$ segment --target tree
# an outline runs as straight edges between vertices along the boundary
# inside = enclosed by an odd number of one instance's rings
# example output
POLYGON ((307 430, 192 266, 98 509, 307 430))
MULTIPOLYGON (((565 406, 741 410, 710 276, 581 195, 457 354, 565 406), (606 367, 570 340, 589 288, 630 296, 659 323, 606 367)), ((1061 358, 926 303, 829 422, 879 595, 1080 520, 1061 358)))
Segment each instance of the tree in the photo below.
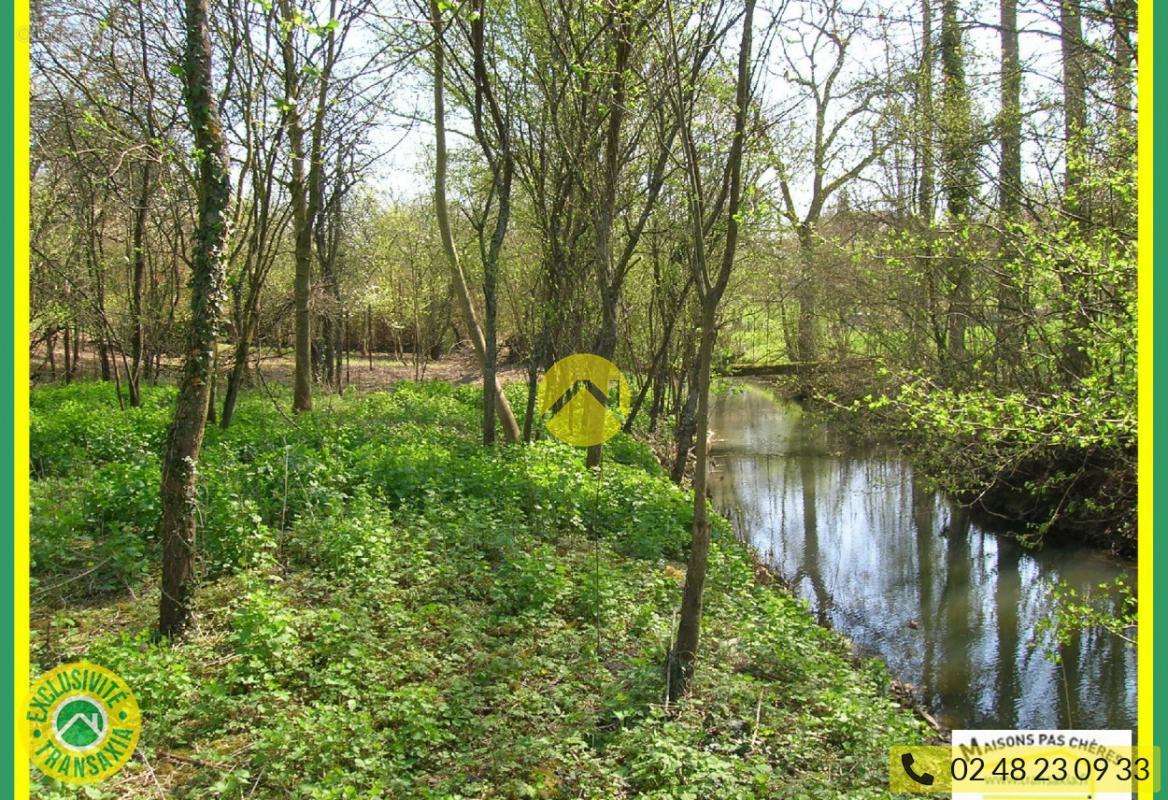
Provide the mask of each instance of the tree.
POLYGON ((798 310, 795 360, 807 365, 820 359, 820 336, 816 309, 819 287, 816 272, 817 227, 829 200, 859 177, 888 147, 876 137, 882 112, 876 105, 887 89, 875 75, 846 82, 844 74, 855 37, 863 31, 864 19, 848 13, 838 0, 830 0, 801 13, 791 32, 801 40, 801 50, 785 49, 786 77, 810 112, 810 139, 801 157, 809 164, 809 196, 805 210, 800 212, 791 186, 793 179, 792 158, 779 153, 779 182, 783 215, 794 230, 798 245, 802 270, 798 278, 798 310), (846 138, 857 118, 871 125, 871 139, 866 151, 856 154, 846 138))
MULTIPOLYGON (((1090 227, 1091 218, 1090 203, 1083 182, 1087 159, 1087 78, 1086 74, 1088 51, 1083 39, 1081 10, 1079 0, 1059 0, 1060 41, 1062 62, 1065 159, 1063 211, 1072 227, 1085 231, 1090 227)), ((1085 287, 1078 265, 1068 262, 1063 265, 1060 275, 1063 284, 1064 302, 1069 308, 1066 313, 1068 326, 1063 349, 1064 369, 1073 380, 1084 377, 1091 369, 1086 346, 1090 323, 1089 315, 1085 308, 1088 299, 1081 296, 1085 287)))
POLYGON ((922 0, 922 18, 921 49, 917 88, 919 125, 920 169, 918 196, 918 214, 927 228, 932 225, 934 215, 934 148, 935 124, 933 102, 933 74, 934 54, 932 22, 933 18, 933 0, 922 0))
MULTIPOLYGON (((966 82, 963 38, 958 15, 958 0, 942 0, 940 55, 942 72, 941 123, 941 161, 942 187, 945 195, 947 222, 951 229, 957 229, 968 221, 976 186, 977 148, 970 96, 966 82)), ((946 334, 948 367, 952 376, 966 369, 966 330, 971 317, 970 298, 971 289, 968 258, 955 249, 946 256, 948 309, 946 334)))
MULTIPOLYGON (((719 214, 717 207, 708 211, 704 199, 702 160, 694 133, 694 98, 682 79, 680 70, 675 72, 675 112, 679 121, 687 180, 691 228, 691 266, 701 307, 701 330, 697 361, 696 462, 693 483, 694 508, 692 538, 677 632, 667 665, 670 699, 686 694, 692 679, 699 641, 702 601, 708 565, 710 534, 708 515, 707 478, 710 368, 715 341, 718 308, 734 267, 743 201, 743 163, 747 133, 747 120, 752 97, 751 73, 754 0, 745 0, 735 90, 733 134, 722 177, 727 199, 725 207, 725 238, 717 270, 712 270, 707 257, 707 229, 710 213, 719 214)), ((671 30, 671 39, 676 45, 677 33, 671 30)))
MULTIPOLYGON (((626 8, 620 0, 605 0, 604 30, 609 36, 611 55, 607 86, 601 70, 599 103, 602 137, 596 144, 597 161, 581 172, 587 176, 585 193, 591 218, 596 277, 599 290, 601 321, 592 349, 594 353, 609 359, 613 358, 617 343, 619 303, 637 245, 654 208, 664 180, 669 155, 677 129, 673 126, 656 140, 653 165, 647 179, 640 213, 626 230, 626 240, 619 252, 614 246, 613 227, 618 215, 618 192, 628 171, 627 159, 621 157, 625 147, 636 146, 647 125, 634 125, 633 142, 625 144, 626 124, 640 122, 630 114, 630 77, 635 46, 653 23, 653 7, 636 4, 626 8)), ((602 455, 602 445, 596 445, 587 449, 586 463, 592 467, 599 466, 602 455)), ((645 96, 661 98, 660 92, 644 92, 645 96)))
POLYGON ((299 17, 290 0, 281 0, 280 6, 282 43, 281 50, 285 96, 283 100, 284 122, 290 147, 290 166, 289 189, 292 207, 292 218, 295 254, 295 280, 294 285, 295 327, 293 411, 300 412, 311 410, 311 298, 312 264, 311 259, 312 235, 318 192, 314 191, 314 180, 319 180, 319 169, 314 161, 309 167, 310 175, 306 181, 304 129, 300 106, 300 65, 296 52, 296 33, 300 26, 299 17))
POLYGON ((920 252, 915 260, 917 272, 924 284, 924 291, 920 298, 926 328, 930 333, 939 364, 944 362, 945 324, 938 296, 939 275, 934 254, 934 224, 936 215, 935 180, 936 163, 934 146, 937 133, 937 124, 934 100, 934 70, 935 54, 933 24, 933 0, 922 0, 921 50, 917 83, 917 116, 919 151, 919 178, 917 212, 921 234, 920 252))
POLYGON ((1131 36, 1136 27, 1137 4, 1132 0, 1110 0, 1113 48, 1113 63, 1111 73, 1113 102, 1115 103, 1117 138, 1124 140, 1116 143, 1116 149, 1121 152, 1130 145, 1125 140, 1134 133, 1132 122, 1133 113, 1132 68, 1135 57, 1131 36))
MULTIPOLYGON (((599 7, 586 0, 568 0, 562 3, 523 2, 516 18, 516 41, 523 44, 515 57, 517 77, 514 145, 517 177, 529 196, 544 241, 541 276, 545 303, 566 308, 564 313, 541 318, 529 370, 529 385, 534 386, 541 360, 585 349, 608 359, 617 358, 623 291, 637 257, 637 247, 673 165, 670 159, 675 130, 662 111, 665 95, 658 86, 668 55, 653 45, 652 34, 661 27, 663 5, 619 0, 604 0, 599 7)), ((587 464, 599 465, 601 446, 588 448, 587 464)))
POLYGON ((279 248, 290 219, 290 206, 278 179, 283 165, 279 158, 284 132, 276 103, 282 92, 281 78, 274 66, 273 51, 281 46, 272 16, 254 5, 237 0, 227 4, 226 76, 238 89, 224 97, 225 129, 239 153, 237 179, 240 192, 246 187, 249 194, 233 205, 232 229, 235 241, 229 253, 231 308, 231 331, 235 342, 218 424, 224 429, 230 427, 240 391, 247 377, 252 344, 260 325, 261 299, 268 278, 278 259, 279 248))
MULTIPOLYGON (((1003 240, 999 245, 998 320, 996 345, 1000 354, 1017 353, 1021 346, 1018 317, 1022 312, 1022 292, 1009 264, 1009 244, 1005 241, 1007 228, 1018 220, 1022 205, 1022 153, 1021 68, 1018 37, 1017 0, 1000 0, 1000 22, 1001 62, 999 126, 1000 159, 998 185, 999 224, 1003 240)), ((999 357, 998 363, 1003 364, 1006 359, 999 357)))
MULTIPOLYGON (((441 240, 461 307, 465 323, 481 367, 486 375, 488 353, 487 340, 479 323, 465 275, 460 264, 451 229, 446 193, 447 157, 445 133, 445 62, 442 15, 438 0, 431 0, 429 9, 432 33, 434 121, 435 131, 435 209, 441 240)), ((494 382, 495 404, 506 440, 513 443, 519 441, 520 431, 512 409, 496 378, 494 382)), ((504 231, 507 219, 503 217, 504 231)), ((484 423, 489 415, 484 414, 484 423)))
MULTIPOLYGON (((172 323, 164 294, 167 269, 183 261, 188 222, 183 213, 189 199, 187 177, 176 154, 186 147, 175 140, 183 113, 178 78, 163 67, 179 59, 172 47, 169 13, 149 0, 97 3, 53 0, 38 7, 38 40, 32 51, 34 112, 40 119, 33 143, 46 173, 65 180, 73 193, 69 223, 76 226, 68 257, 43 239, 33 241, 35 265, 56 271, 68 319, 70 350, 79 349, 83 331, 96 348, 104 377, 113 378, 120 401, 124 384, 130 405, 140 404, 140 379, 152 377, 172 323), (90 28, 84 21, 101 19, 90 28)), ((56 227, 52 214, 42 218, 45 233, 56 227)), ((68 379, 78 366, 70 351, 68 379)), ((37 209, 49 212, 53 204, 40 204, 37 209)))
MULTIPOLYGON (((141 405, 140 383, 145 347, 145 326, 143 305, 147 267, 146 230, 150 203, 154 188, 154 172, 151 158, 142 160, 133 216, 133 232, 131 245, 133 252, 131 315, 133 328, 131 338, 131 367, 127 382, 130 405, 136 407, 141 405)), ((155 87, 152 76, 144 6, 144 0, 137 0, 138 43, 140 56, 141 76, 145 91, 143 118, 144 126, 143 137, 152 150, 157 139, 158 129, 155 112, 155 87)))
POLYGON ((186 45, 184 66, 186 103, 197 154, 198 209, 190 287, 190 322, 185 362, 162 461, 160 535, 163 549, 159 633, 166 638, 181 634, 190 621, 195 557, 197 464, 204 434, 210 393, 212 357, 216 346, 221 306, 224 299, 224 250, 226 246, 231 187, 227 148, 212 80, 213 72, 207 0, 185 0, 186 45))
POLYGON ((516 110, 514 98, 505 85, 514 78, 505 53, 497 53, 496 35, 488 36, 487 20, 491 18, 501 27, 506 24, 504 9, 489 10, 484 0, 472 0, 466 21, 456 16, 451 27, 460 39, 445 44, 451 49, 455 71, 445 76, 471 118, 474 138, 486 167, 486 177, 480 181, 477 172, 472 172, 473 209, 467 213, 476 235, 482 272, 483 316, 483 441, 487 446, 495 443, 498 345, 498 308, 501 256, 512 213, 512 193, 515 171, 512 120, 516 110), (462 63, 457 56, 462 52, 470 52, 469 64, 462 63))
POLYGON ((1087 90, 1087 58, 1089 53, 1083 38, 1081 9, 1079 0, 1059 0, 1060 45, 1062 61, 1064 129, 1065 143, 1065 179, 1064 186, 1066 211, 1072 218, 1083 219, 1086 212, 1085 198, 1079 194, 1084 167, 1087 118, 1086 94, 1087 90))

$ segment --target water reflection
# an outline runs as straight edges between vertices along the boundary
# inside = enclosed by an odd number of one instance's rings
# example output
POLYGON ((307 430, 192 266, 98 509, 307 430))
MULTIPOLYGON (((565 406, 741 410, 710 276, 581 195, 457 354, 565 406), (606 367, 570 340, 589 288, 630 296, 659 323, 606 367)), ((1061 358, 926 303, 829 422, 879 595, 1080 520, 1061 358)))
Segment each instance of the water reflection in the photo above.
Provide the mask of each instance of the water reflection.
POLYGON ((716 438, 711 486, 716 502, 764 558, 804 597, 819 620, 844 632, 861 651, 881 656, 900 679, 915 685, 943 723, 951 727, 1030 728, 1132 728, 1135 724, 1136 661, 1134 648, 1103 632, 1087 632, 1063 648, 1063 666, 1054 665, 1043 653, 1047 643, 1036 641, 1035 625, 1044 613, 1045 584, 1056 577, 1081 588, 1133 572, 1131 567, 1092 549, 1071 547, 1026 551, 1008 536, 998 536, 972 521, 967 512, 924 486, 896 453, 868 448, 836 453, 795 404, 778 403, 758 388, 744 385, 741 391, 719 396, 713 404, 711 425, 716 438))

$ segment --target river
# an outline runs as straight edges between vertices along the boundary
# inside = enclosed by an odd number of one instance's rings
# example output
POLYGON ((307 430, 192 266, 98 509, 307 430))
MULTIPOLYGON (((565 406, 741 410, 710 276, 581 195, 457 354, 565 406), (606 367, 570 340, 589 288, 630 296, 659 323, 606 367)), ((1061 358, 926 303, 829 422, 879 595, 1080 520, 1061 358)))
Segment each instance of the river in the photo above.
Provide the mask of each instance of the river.
POLYGON ((862 654, 880 656, 898 679, 917 688, 922 701, 948 728, 1134 728, 1136 723, 1136 649, 1104 631, 1086 631, 1064 648, 1061 666, 1045 656, 1049 643, 1036 634, 1036 624, 1046 613, 1046 585, 1057 577, 1082 590, 1125 574, 1134 586, 1135 567, 1088 547, 1062 546, 1030 550, 976 522, 945 496, 925 488, 904 457, 893 448, 834 444, 797 404, 779 401, 758 386, 744 382, 712 399, 711 426, 713 433, 711 488, 715 504, 777 574, 805 599, 820 622, 844 633, 862 654))

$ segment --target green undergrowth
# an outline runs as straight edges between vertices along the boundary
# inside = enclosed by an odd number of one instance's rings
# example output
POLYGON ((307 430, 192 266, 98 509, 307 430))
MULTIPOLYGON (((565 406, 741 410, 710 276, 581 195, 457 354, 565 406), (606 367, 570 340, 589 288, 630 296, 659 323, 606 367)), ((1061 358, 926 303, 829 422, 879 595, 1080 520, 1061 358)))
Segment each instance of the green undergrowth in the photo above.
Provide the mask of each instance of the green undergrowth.
POLYGON ((315 411, 291 421, 263 393, 245 394, 231 430, 209 429, 200 471, 198 612, 191 633, 172 645, 152 641, 157 605, 157 460, 174 394, 167 388, 147 391, 143 408, 120 412, 107 384, 37 389, 32 394, 33 672, 83 657, 117 670, 136 691, 145 722, 138 755, 124 772, 98 787, 75 791, 33 774, 35 798, 569 798, 886 798, 886 751, 891 743, 922 740, 923 725, 888 698, 888 677, 878 662, 854 662, 844 639, 819 627, 796 599, 756 581, 751 557, 716 519, 697 683, 688 700, 666 707, 663 664, 680 598, 691 508, 687 495, 668 481, 645 446, 622 435, 607 451, 601 478, 585 469, 581 452, 550 441, 485 450, 477 441, 478 391, 439 383, 402 383, 389 393, 318 399, 315 411))

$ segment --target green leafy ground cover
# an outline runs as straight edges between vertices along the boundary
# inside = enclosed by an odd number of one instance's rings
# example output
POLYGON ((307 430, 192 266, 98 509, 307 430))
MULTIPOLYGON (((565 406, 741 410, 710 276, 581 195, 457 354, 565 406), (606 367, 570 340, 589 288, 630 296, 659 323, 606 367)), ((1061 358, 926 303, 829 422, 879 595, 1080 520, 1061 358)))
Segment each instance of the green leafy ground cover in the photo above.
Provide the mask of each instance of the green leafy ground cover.
POLYGON ((717 520, 697 685, 692 699, 665 709, 662 662, 675 624, 691 510, 687 495, 669 482, 646 447, 623 435, 609 448, 600 486, 578 452, 553 442, 485 451, 477 442, 479 395, 472 387, 402 383, 391 392, 319 400, 317 410, 291 423, 263 393, 246 395, 230 431, 210 430, 201 467, 198 618, 189 636, 172 646, 151 641, 156 612, 158 454, 173 400, 171 389, 148 390, 144 408, 119 413, 108 384, 36 389, 32 394, 33 672, 82 657, 111 667, 135 688, 145 723, 138 755, 119 777, 79 792, 34 775, 34 797, 319 798, 653 797, 658 798, 886 798, 886 747, 926 736, 922 724, 888 698, 888 677, 878 662, 853 663, 846 641, 816 625, 799 601, 757 580, 750 556, 717 520))

